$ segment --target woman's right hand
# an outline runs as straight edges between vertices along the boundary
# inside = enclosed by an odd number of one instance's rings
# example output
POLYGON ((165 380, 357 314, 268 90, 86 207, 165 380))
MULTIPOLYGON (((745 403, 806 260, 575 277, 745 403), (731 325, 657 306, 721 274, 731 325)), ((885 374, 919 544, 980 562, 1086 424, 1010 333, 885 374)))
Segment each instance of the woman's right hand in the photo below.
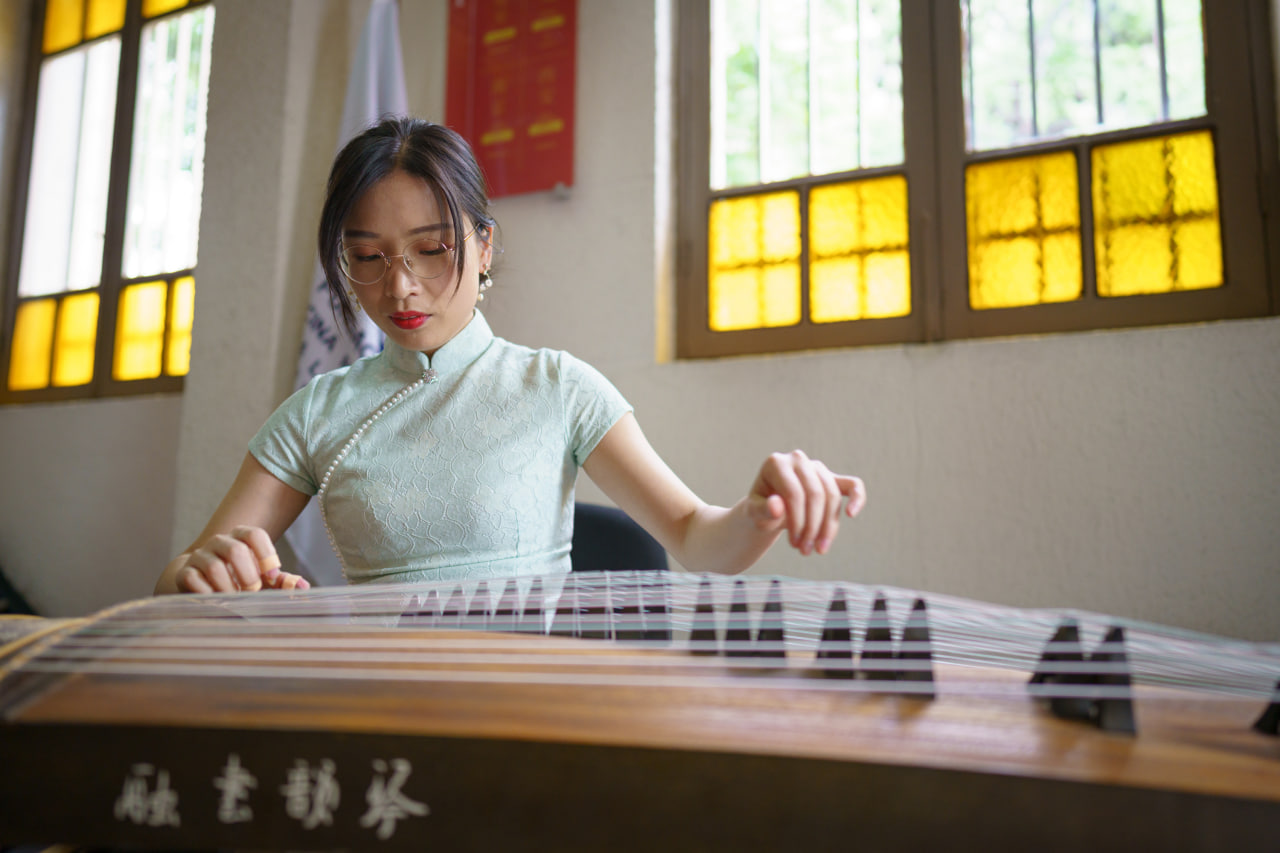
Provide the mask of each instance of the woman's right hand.
POLYGON ((237 526, 228 533, 215 534, 198 547, 179 557, 171 576, 179 593, 250 592, 266 589, 308 589, 310 585, 302 576, 280 571, 281 562, 269 534, 261 527, 237 526))

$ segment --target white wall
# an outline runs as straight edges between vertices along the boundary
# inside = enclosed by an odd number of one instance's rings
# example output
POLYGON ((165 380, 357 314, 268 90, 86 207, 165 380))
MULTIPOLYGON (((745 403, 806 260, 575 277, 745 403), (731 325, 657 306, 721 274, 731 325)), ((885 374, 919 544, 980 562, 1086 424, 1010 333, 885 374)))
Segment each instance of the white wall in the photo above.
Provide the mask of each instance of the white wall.
MULTIPOLYGON (((655 356, 670 320, 658 310, 669 294, 670 118, 654 81, 667 78, 665 49, 655 49, 655 3, 580 0, 576 182, 567 200, 541 194, 500 200, 495 207, 506 245, 485 310, 498 333, 522 343, 567 348, 599 366, 635 403, 641 423, 664 456, 708 500, 731 502, 746 488, 765 452, 799 446, 866 478, 872 502, 826 558, 802 558, 776 548, 756 571, 892 584, 1022 605, 1073 606, 1257 639, 1280 639, 1280 487, 1280 319, 1129 331, 875 348, 690 363, 659 363, 655 356)), ((248 437, 289 387, 313 261, 311 244, 325 172, 333 150, 349 53, 367 5, 363 0, 219 0, 193 367, 179 413, 160 418, 147 447, 89 472, 69 463, 54 424, 74 418, 88 434, 138 428, 111 407, 146 408, 148 401, 0 410, 0 447, 18 446, 41 465, 18 468, 14 452, 0 454, 0 563, 51 612, 65 613, 146 591, 134 580, 74 598, 83 577, 153 579, 164 560, 138 568, 140 550, 115 552, 100 530, 78 551, 64 533, 129 474, 169 481, 152 498, 157 516, 173 507, 171 535, 127 517, 113 518, 155 552, 181 546, 199 529, 235 470, 248 437), (110 552, 86 571, 81 551, 110 552)), ((402 2, 411 106, 429 118, 442 117, 444 0, 402 2)))

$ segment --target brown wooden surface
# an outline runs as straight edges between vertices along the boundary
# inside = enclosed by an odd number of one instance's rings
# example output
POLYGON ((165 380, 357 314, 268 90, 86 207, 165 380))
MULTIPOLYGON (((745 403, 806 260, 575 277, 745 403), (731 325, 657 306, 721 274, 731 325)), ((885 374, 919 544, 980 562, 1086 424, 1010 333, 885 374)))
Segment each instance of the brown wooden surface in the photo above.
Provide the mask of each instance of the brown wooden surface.
MULTIPOLYGON (((544 662, 559 656, 600 661, 586 673, 689 676, 691 663, 708 687, 481 683, 441 681, 223 677, 199 675, 159 678, 81 673, 63 676, 9 716, 9 724, 79 723, 89 725, 302 730, 497 739, 771 755, 959 770, 1280 801, 1280 740, 1250 729, 1262 708, 1257 701, 1213 698, 1161 688, 1137 689, 1138 736, 1106 733, 1086 723, 1057 719, 1021 689, 1026 673, 969 667, 938 666, 938 699, 930 700, 827 689, 839 682, 804 677, 804 660, 784 671, 734 672, 679 651, 629 651, 608 643, 547 637, 431 632, 421 634, 423 646, 454 640, 448 653, 461 655, 497 642, 513 662, 487 666, 494 672, 583 672, 582 667, 560 668, 544 662), (982 684, 1001 687, 1000 695, 965 695, 963 687, 982 684), (659 667, 628 662, 656 658, 669 664, 659 667)), ((487 667, 445 662, 401 667, 407 672, 475 673, 487 667)), ((348 662, 353 676, 367 667, 348 662)), ((414 644, 412 631, 396 635, 414 644)), ((342 665, 325 665, 328 674, 342 665)))
POLYGON ((1027 671, 936 663, 936 700, 892 695, 893 683, 846 682, 814 676, 812 655, 789 653, 786 667, 594 640, 465 631, 381 628, 244 619, 219 606, 193 601, 128 603, 90 620, 51 625, 0 660, 0 790, 0 843, 62 842, 157 849, 339 849, 734 850, 938 850, 1241 851, 1273 851, 1280 828, 1280 740, 1251 730, 1265 702, 1145 686, 1135 688, 1136 737, 1056 718, 1026 693, 1027 671), (298 762, 330 761, 342 769, 343 803, 330 826, 303 828, 284 809, 279 786, 298 762), (431 809, 379 841, 361 819, 373 762, 395 757, 413 764, 403 793, 431 809), (113 810, 124 780, 139 763, 163 768, 181 799, 182 827, 132 825, 113 810), (261 780, 251 799, 253 822, 231 826, 217 818, 216 779, 233 753, 261 780), (99 663, 137 668, 109 673, 99 663), (511 677, 522 683, 476 680, 511 677))

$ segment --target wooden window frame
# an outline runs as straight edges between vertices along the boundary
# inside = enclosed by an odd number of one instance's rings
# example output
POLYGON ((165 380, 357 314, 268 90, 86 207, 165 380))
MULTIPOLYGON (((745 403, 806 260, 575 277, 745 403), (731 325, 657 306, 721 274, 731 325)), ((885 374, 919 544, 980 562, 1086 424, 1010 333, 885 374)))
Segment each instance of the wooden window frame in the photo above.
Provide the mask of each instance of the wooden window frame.
POLYGON ((678 109, 677 176, 677 357, 698 358, 897 343, 1139 327, 1265 316, 1277 313, 1280 291, 1275 269, 1280 252, 1280 227, 1274 214, 1280 200, 1280 162, 1270 38, 1272 21, 1266 0, 1221 3, 1204 0, 1207 117, 1033 143, 999 150, 969 153, 966 149, 962 83, 961 14, 959 1, 902 0, 904 163, 900 166, 855 171, 719 191, 710 190, 710 0, 681 0, 677 17, 678 109), (1213 132, 1218 171, 1224 286, 1207 290, 1106 298, 1096 296, 1089 152, 1098 145, 1206 128, 1213 132), (1077 153, 1084 293, 1079 301, 977 311, 969 307, 964 180, 968 164, 1057 151, 1077 153), (884 174, 907 176, 912 313, 903 317, 816 324, 808 320, 807 193, 811 186, 884 174), (708 214, 712 200, 796 188, 801 196, 802 321, 796 326, 712 332, 708 323, 708 214))
MULTIPOLYGON (((112 375, 120 293, 131 284, 161 280, 170 281, 195 274, 195 269, 175 270, 133 278, 123 278, 122 267, 142 27, 211 4, 214 0, 191 0, 181 8, 149 18, 142 17, 143 0, 126 0, 124 27, 105 36, 82 41, 67 50, 79 49, 87 44, 118 35, 121 41, 104 235, 102 270, 98 286, 99 302, 93 378, 89 384, 16 391, 7 388, 17 307, 20 303, 18 288, 33 149, 39 79, 42 62, 58 53, 45 55, 42 50, 46 0, 32 3, 13 185, 6 273, 0 319, 0 404, 45 402, 182 392, 184 376, 161 376, 148 379, 116 380, 112 375)), ((82 290, 49 294, 59 299, 82 290)))

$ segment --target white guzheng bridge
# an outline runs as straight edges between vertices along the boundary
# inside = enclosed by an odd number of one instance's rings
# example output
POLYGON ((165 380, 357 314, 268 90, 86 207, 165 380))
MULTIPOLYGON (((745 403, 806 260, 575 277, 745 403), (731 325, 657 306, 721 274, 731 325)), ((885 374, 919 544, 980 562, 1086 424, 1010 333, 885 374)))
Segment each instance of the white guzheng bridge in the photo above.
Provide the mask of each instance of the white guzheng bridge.
POLYGON ((130 602, 83 620, 28 620, 0 653, 0 844, 61 843, 158 849, 353 850, 939 850, 1280 850, 1280 645, 1241 642, 1076 611, 1018 609, 904 590, 781 578, 613 572, 486 582, 378 586, 225 596, 175 596, 130 602))

